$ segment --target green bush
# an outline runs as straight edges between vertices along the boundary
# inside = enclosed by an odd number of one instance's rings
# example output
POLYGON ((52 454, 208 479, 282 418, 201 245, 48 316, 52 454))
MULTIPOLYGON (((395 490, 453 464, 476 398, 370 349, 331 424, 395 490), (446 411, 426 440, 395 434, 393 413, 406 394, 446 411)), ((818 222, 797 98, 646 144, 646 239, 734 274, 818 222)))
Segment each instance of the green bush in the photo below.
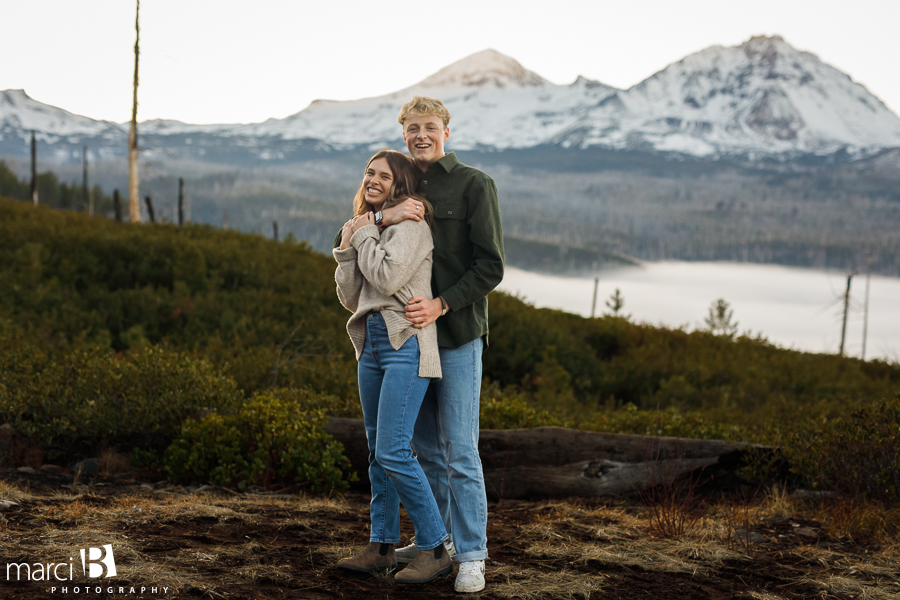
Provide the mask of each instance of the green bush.
POLYGON ((847 417, 827 420, 794 433, 787 449, 788 459, 796 471, 821 489, 835 491, 846 497, 866 501, 875 501, 887 506, 900 506, 900 394, 892 400, 861 405, 847 417))
POLYGON ((66 459, 71 461, 113 446, 125 450, 140 448, 150 451, 162 451, 175 437, 183 421, 189 417, 198 417, 212 410, 231 410, 238 406, 243 396, 233 381, 217 371, 206 361, 152 347, 120 357, 107 349, 77 350, 55 355, 22 340, 14 351, 8 348, 9 340, 5 341, 4 367, 0 372, 0 422, 8 422, 51 460, 66 459))
POLYGON ((529 405, 523 394, 510 387, 502 390, 495 384, 485 382, 482 387, 480 403, 480 427, 484 429, 511 429, 550 426, 564 426, 563 422, 553 417, 548 411, 536 409, 529 405))
POLYGON ((722 423, 710 419, 700 411, 682 411, 674 407, 658 410, 642 410, 630 403, 617 409, 606 411, 598 411, 591 420, 581 424, 581 428, 586 430, 638 435, 693 438, 698 439, 721 439, 731 441, 740 440, 746 438, 746 430, 739 425, 722 423))
POLYGON ((189 419, 182 425, 180 437, 166 450, 163 461, 169 479, 178 483, 210 482, 243 490, 251 484, 269 489, 274 485, 286 486, 294 484, 306 487, 314 492, 344 491, 347 487, 347 471, 351 465, 342 453, 343 446, 322 430, 327 419, 323 410, 306 411, 299 401, 291 399, 287 393, 265 393, 248 400, 238 412, 231 414, 211 413, 199 420, 189 419))

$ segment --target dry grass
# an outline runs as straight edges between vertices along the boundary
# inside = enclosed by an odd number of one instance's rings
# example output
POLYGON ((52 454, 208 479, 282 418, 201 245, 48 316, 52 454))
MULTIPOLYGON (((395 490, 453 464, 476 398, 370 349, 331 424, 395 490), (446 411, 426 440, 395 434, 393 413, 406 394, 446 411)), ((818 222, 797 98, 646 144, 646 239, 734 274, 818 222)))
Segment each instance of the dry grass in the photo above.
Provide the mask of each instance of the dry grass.
POLYGON ((900 508, 886 509, 877 506, 864 504, 851 500, 839 500, 822 505, 816 513, 816 518, 822 521, 833 535, 842 536, 873 535, 883 543, 889 543, 900 536, 900 508))
POLYGON ((900 596, 900 587, 893 587, 893 589, 880 585, 876 582, 864 581, 852 578, 837 576, 830 576, 821 580, 809 577, 798 578, 798 582, 820 589, 823 593, 823 597, 827 597, 852 598, 863 600, 898 600, 900 596))
MULTIPOLYGON (((30 561, 55 561, 78 554, 79 549, 113 543, 115 548, 119 582, 139 584, 143 582, 218 598, 236 589, 277 588, 319 591, 344 584, 332 574, 334 563, 359 551, 366 544, 367 506, 357 500, 195 493, 159 493, 145 488, 107 497, 96 496, 89 487, 41 496, 0 482, 0 497, 16 499, 16 516, 28 518, 28 527, 0 527, 0 563, 27 555, 30 561)), ((646 508, 617 505, 586 505, 579 502, 548 502, 495 509, 496 522, 508 522, 502 551, 494 539, 488 569, 490 596, 501 599, 583 599, 619 590, 631 575, 643 582, 656 577, 663 581, 702 582, 707 589, 731 574, 736 565, 747 573, 774 568, 784 558, 781 581, 795 591, 781 595, 778 588, 750 583, 722 597, 774 600, 799 597, 796 589, 811 590, 809 597, 900 600, 900 539, 883 536, 871 552, 815 546, 817 539, 794 535, 788 547, 771 541, 749 553, 728 539, 738 525, 755 530, 776 526, 788 536, 796 529, 791 520, 811 522, 823 511, 780 490, 771 490, 752 503, 716 504, 682 536, 665 538, 649 534, 646 508)), ((393 576, 379 576, 364 584, 349 580, 337 595, 360 599, 364 590, 394 591, 393 576)), ((881 511, 882 522, 888 523, 893 513, 881 511)), ((816 521, 812 526, 826 536, 826 528, 816 521)), ((768 529, 767 540, 779 538, 768 529)))
POLYGON ((527 568, 517 568, 505 565, 497 568, 492 568, 492 579, 500 581, 492 583, 490 590, 492 594, 502 598, 525 600, 551 599, 568 600, 588 600, 593 592, 602 590, 602 575, 594 577, 585 577, 579 573, 568 571, 543 571, 527 568))
POLYGON ((30 500, 35 499, 35 498, 30 491, 21 489, 22 488, 0 479, 0 501, 4 500, 19 503, 30 500))

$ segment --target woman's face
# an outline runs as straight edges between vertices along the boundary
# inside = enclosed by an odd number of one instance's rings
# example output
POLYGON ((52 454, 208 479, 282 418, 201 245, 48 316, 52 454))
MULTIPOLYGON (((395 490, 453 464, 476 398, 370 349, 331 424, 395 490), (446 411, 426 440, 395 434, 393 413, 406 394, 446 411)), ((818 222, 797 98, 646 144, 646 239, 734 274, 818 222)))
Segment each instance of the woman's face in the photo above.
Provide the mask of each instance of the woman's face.
POLYGON ((365 200, 373 206, 376 211, 380 209, 387 199, 393 182, 393 175, 385 158, 379 158, 372 161, 367 168, 363 181, 363 185, 365 194, 365 200))

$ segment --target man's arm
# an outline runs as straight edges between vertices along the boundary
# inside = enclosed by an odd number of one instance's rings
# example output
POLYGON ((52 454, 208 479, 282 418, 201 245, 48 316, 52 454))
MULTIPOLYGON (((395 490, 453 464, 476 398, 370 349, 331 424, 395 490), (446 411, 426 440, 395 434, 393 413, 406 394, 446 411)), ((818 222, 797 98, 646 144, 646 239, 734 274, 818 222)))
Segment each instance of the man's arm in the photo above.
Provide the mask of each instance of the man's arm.
MULTIPOLYGON (((404 220, 410 219, 416 221, 421 221, 424 215, 424 211, 422 205, 412 198, 408 198, 396 206, 382 210, 383 216, 383 226, 393 225, 399 223, 404 220)), ((341 243, 342 232, 339 229, 333 241, 333 248, 338 248, 341 243)))
POLYGON ((383 222, 384 226, 396 224, 408 219, 416 221, 421 221, 424 216, 424 210, 419 202, 412 198, 408 198, 395 206, 383 210, 383 222))

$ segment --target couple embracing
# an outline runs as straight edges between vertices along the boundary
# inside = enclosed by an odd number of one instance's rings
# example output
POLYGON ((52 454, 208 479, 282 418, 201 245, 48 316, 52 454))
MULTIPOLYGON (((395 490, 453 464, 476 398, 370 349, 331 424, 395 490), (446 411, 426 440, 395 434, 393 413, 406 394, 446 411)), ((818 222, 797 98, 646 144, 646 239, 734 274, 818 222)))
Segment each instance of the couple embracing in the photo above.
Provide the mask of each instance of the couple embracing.
POLYGON ((370 507, 371 526, 370 543, 359 555, 339 561, 338 569, 365 572, 389 572, 406 562, 410 564, 395 574, 397 583, 422 583, 453 572, 453 562, 460 563, 454 589, 459 592, 477 592, 484 588, 484 562, 487 557, 487 502, 478 445, 482 354, 488 338, 488 294, 503 277, 503 245, 497 189, 492 179, 478 169, 460 163, 454 153, 444 154, 444 144, 449 138, 450 114, 440 100, 417 96, 402 107, 398 118, 410 156, 391 150, 381 150, 370 159, 354 203, 354 218, 347 222, 335 240, 336 278, 339 300, 353 314, 346 326, 357 354, 359 387, 369 451, 370 507), (399 507, 402 502, 416 530, 412 545, 400 548, 399 507))

